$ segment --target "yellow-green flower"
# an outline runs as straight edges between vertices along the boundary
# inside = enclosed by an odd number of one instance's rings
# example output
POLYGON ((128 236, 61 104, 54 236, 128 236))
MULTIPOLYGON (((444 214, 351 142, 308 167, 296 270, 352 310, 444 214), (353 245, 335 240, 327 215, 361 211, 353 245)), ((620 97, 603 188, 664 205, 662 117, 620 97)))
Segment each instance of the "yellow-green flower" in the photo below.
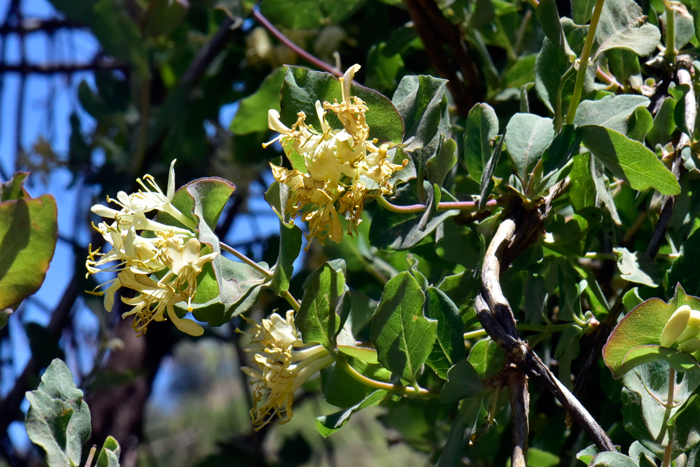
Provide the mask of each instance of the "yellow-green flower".
POLYGON ((171 164, 167 195, 162 192, 151 176, 145 176, 146 183, 138 181, 144 191, 129 195, 124 192, 118 193, 116 201, 108 199, 120 206, 120 211, 97 204, 91 208, 93 212, 115 222, 100 222, 95 228, 112 248, 106 253, 90 248, 86 262, 87 276, 101 272, 117 273, 116 278, 99 285, 91 294, 104 295, 104 306, 110 312, 114 304, 114 294, 122 287, 135 291, 136 295, 131 298, 121 297, 124 303, 133 306, 130 311, 123 313, 122 317, 133 316, 133 327, 139 336, 145 334, 149 322, 170 319, 182 331, 195 336, 203 334, 203 329, 193 321, 180 319, 175 313, 174 304, 185 301, 189 310, 197 289, 197 278, 205 264, 213 260, 219 253, 202 254, 202 246, 196 237, 194 222, 171 204, 174 194, 174 168, 171 164), (154 210, 166 212, 193 230, 166 225, 147 218, 145 214, 154 210), (150 231, 148 236, 140 235, 144 231, 150 231))
POLYGON ((241 368, 251 379, 250 383, 253 387, 254 406, 250 411, 254 426, 258 429, 267 424, 277 415, 283 423, 289 422, 293 414, 292 408, 295 391, 312 375, 333 362, 333 358, 323 346, 319 345, 304 346, 294 323, 294 312, 290 310, 286 315, 286 319, 275 313, 260 323, 246 319, 251 325, 251 329, 245 332, 251 339, 245 351, 249 354, 250 366, 241 368))
POLYGON ((664 347, 673 347, 680 351, 687 353, 696 354, 700 350, 700 311, 691 309, 689 305, 681 305, 673 314, 667 322, 661 334, 660 341, 660 345, 664 347))
POLYGON ((389 144, 377 145, 377 140, 368 140, 370 128, 367 124, 365 115, 368 107, 360 98, 350 95, 352 79, 361 66, 354 65, 340 78, 342 90, 342 103, 316 102, 316 110, 321 126, 320 132, 305 123, 306 115, 299 111, 297 122, 289 128, 282 123, 278 112, 272 108, 268 114, 268 125, 280 135, 264 146, 279 140, 288 156, 299 153, 303 158, 307 170, 289 169, 271 165, 273 176, 281 184, 287 185, 290 189, 290 196, 287 208, 294 217, 299 217, 309 224, 309 238, 317 237, 321 242, 327 238, 339 243, 342 239, 343 232, 339 216, 345 217, 349 222, 349 234, 359 223, 366 199, 392 193, 393 187, 390 180, 394 173, 406 165, 393 164, 388 157, 389 144), (332 129, 325 119, 326 111, 335 113, 344 129, 332 129))

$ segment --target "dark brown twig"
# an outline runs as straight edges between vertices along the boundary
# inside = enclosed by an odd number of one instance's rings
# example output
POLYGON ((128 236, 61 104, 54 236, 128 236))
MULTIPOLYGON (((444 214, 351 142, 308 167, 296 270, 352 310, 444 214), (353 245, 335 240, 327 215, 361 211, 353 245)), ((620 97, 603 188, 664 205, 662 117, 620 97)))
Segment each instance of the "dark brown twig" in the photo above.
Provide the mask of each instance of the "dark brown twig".
MULTIPOLYGON (((482 271, 482 291, 475 301, 475 309, 482 326, 504 351, 509 362, 516 365, 531 378, 539 382, 544 388, 555 396, 589 435, 601 451, 615 451, 613 443, 605 432, 578 400, 552 373, 536 354, 518 337, 517 330, 509 331, 514 325, 515 319, 509 303, 502 291, 500 283, 500 275, 511 259, 538 236, 542 225, 551 207, 551 202, 567 187, 565 181, 552 188, 549 195, 534 209, 529 211, 522 207, 517 207, 499 226, 487 250, 482 271)), ((522 427, 525 423, 521 420, 514 421, 522 427)))
POLYGON ((469 54, 462 37, 460 29, 445 17, 434 0, 405 0, 405 4, 413 22, 416 30, 424 45, 429 59, 442 78, 449 80, 447 85, 452 95, 459 114, 466 116, 475 103, 480 101, 483 93, 479 68, 469 54))
POLYGON ((67 74, 71 74, 84 71, 111 70, 115 70, 124 71, 128 70, 128 66, 123 63, 111 59, 104 58, 92 61, 87 63, 63 64, 29 64, 27 63, 13 64, 0 63, 0 74, 5 74, 12 73, 24 75, 37 74, 44 75, 67 74))
POLYGON ((297 45, 288 38, 280 31, 255 7, 252 11, 252 16, 272 35, 300 57, 310 63, 317 68, 332 74, 338 77, 342 77, 343 73, 339 70, 314 56, 297 45))
POLYGON ((512 467, 527 467, 527 457, 529 424, 528 416, 529 410, 529 399, 528 384, 526 376, 516 367, 507 368, 506 377, 513 416, 513 440, 512 467))

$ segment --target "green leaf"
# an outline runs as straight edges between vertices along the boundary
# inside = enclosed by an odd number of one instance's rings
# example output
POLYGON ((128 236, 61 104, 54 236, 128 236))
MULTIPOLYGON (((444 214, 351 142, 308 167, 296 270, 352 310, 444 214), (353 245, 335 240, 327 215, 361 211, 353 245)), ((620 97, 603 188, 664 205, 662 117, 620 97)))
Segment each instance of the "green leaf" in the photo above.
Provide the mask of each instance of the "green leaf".
POLYGON ((279 67, 270 73, 264 80, 255 93, 241 100, 237 111, 230 124, 230 131, 235 134, 241 135, 268 130, 268 109, 280 110, 280 91, 285 79, 287 71, 284 67, 279 67))
POLYGON ((478 208, 480 211, 484 209, 488 200, 490 193, 494 186, 494 182, 492 177, 495 170, 499 163, 501 154, 504 146, 504 138, 502 135, 498 140, 494 142, 494 149, 484 168, 484 171, 481 178, 480 187, 480 198, 478 208))
POLYGON ((377 390, 369 395, 359 403, 345 410, 326 416, 321 416, 316 418, 316 430, 325 438, 336 432, 345 425, 353 414, 365 408, 377 405, 386 398, 388 392, 384 390, 377 390))
POLYGON ((505 362, 505 355, 497 343, 490 339, 482 339, 473 346, 468 357, 469 362, 477 372, 482 380, 492 377, 502 369, 505 362))
POLYGON ((698 363, 692 355, 655 345, 640 345, 629 350, 625 356, 622 365, 615 375, 623 375, 638 366, 647 363, 662 360, 666 362, 678 372, 686 372, 698 366, 698 363))
POLYGON ((469 112, 464 133, 464 158, 470 177, 477 182, 481 182, 484 170, 493 151, 492 145, 498 132, 499 124, 496 114, 492 107, 484 103, 480 103, 475 105, 469 112))
POLYGON ((397 78, 404 65, 403 59, 399 53, 387 53, 388 48, 386 43, 382 42, 372 46, 369 50, 366 63, 368 77, 366 83, 368 87, 384 90, 393 90, 397 85, 397 78))
MULTIPOLYGON (((675 45, 676 50, 679 50, 685 47, 692 39, 695 35, 695 30, 693 17, 684 4, 680 3, 675 4, 671 4, 675 15, 674 21, 675 21, 674 27, 675 45)), ((661 18, 664 25, 667 25, 667 12, 665 11, 661 18)))
POLYGON ((431 158, 427 161, 428 180, 435 185, 442 186, 448 174, 457 161, 456 150, 457 152, 457 144, 453 139, 449 138, 445 139, 444 136, 441 136, 438 150, 435 156, 431 158))
POLYGON ((482 383, 477 372, 471 364, 466 360, 461 360, 450 368, 447 375, 448 379, 440 393, 440 402, 444 404, 450 404, 469 397, 476 396, 482 393, 487 388, 482 383))
POLYGON ((308 276, 304 284, 304 294, 302 298, 301 306, 295 321, 302 334, 305 343, 319 343, 334 353, 335 348, 335 337, 341 328, 347 315, 350 304, 346 293, 349 289, 345 284, 345 264, 342 259, 328 262, 308 276))
POLYGON ((9 201, 0 202, 0 263, 0 310, 17 306, 22 300, 36 292, 43 282, 54 252, 58 233, 56 200, 50 194, 31 199, 27 198, 9 201))
POLYGON ((426 318, 423 314, 423 305, 426 298, 417 282, 409 272, 402 272, 387 282, 374 320, 370 339, 377 350, 379 362, 385 367, 409 382, 414 383, 418 372, 430 353, 437 336, 437 321, 426 318))
POLYGON ((640 60, 637 54, 629 50, 621 49, 613 49, 605 52, 605 57, 607 58, 608 66, 614 77, 622 84, 638 91, 641 91, 641 87, 643 83, 640 64, 640 60))
POLYGON ((643 10, 632 0, 609 0, 604 3, 595 36, 595 54, 593 60, 595 61, 600 54, 607 50, 616 49, 625 49, 633 52, 640 56, 645 56, 650 54, 655 50, 661 39, 661 35, 657 27, 644 21, 643 10))
POLYGON ((379 364, 378 360, 377 353, 376 349, 369 347, 364 347, 356 345, 344 345, 338 344, 337 347, 340 352, 369 364, 379 364))
POLYGON ((527 456, 527 465, 531 467, 555 467, 560 465, 560 457, 555 455, 549 452, 532 447, 528 449, 527 456))
POLYGON ((683 243, 680 248, 679 257, 675 259, 668 273, 668 281, 669 287, 673 287, 677 284, 679 284, 692 295, 700 295, 700 269, 697 268, 700 263, 700 229, 696 229, 683 243))
POLYGON ((653 118, 650 112, 646 108, 640 107, 634 110, 634 112, 629 121, 629 127, 626 135, 631 139, 642 142, 643 143, 646 136, 653 127, 653 118))
POLYGON ((693 309, 700 309, 700 298, 687 295, 682 287, 678 285, 674 296, 668 304, 657 298, 648 299, 635 308, 621 320, 611 334, 603 350, 603 356, 605 363, 617 378, 621 376, 620 371, 628 353, 635 347, 651 345, 660 345, 660 336, 668 320, 679 306, 687 304, 693 309))
POLYGON ((280 221, 280 247, 278 260, 273 270, 273 275, 271 285, 276 294, 279 295, 289 290, 289 285, 293 272, 293 265, 299 254, 302 244, 302 231, 296 226, 287 226, 280 221))
MULTIPOLYGON (((297 121, 297 113, 303 111, 306 116, 306 123, 320 131, 320 122, 317 115, 315 105, 316 101, 327 102, 342 101, 342 92, 339 80, 329 73, 313 71, 303 68, 291 66, 287 66, 287 72, 281 93, 281 121, 289 127, 297 121)), ((360 97, 368 107, 366 114, 366 121, 370 129, 369 137, 378 139, 380 143, 388 142, 393 143, 399 143, 403 141, 404 127, 402 119, 394 105, 386 97, 375 91, 353 83, 350 95, 360 97)), ((343 127, 332 112, 325 115, 330 126, 339 129, 343 127)))
MULTIPOLYGON (((664 453, 665 447, 669 442, 669 423, 673 423, 674 417, 679 414, 688 400, 692 406, 694 402, 689 400, 700 384, 700 369, 696 367, 692 370, 676 375, 674 394, 674 406, 669 410, 658 401, 665 401, 668 396, 669 374, 669 365, 663 361, 655 361, 644 365, 638 366, 624 376, 623 383, 625 387, 622 392, 623 412, 623 420, 625 429, 631 434, 646 448, 653 452, 657 457, 662 458, 664 453)), ((672 435, 671 440, 673 447, 672 458, 676 457, 682 453, 675 448, 683 443, 693 443, 692 439, 679 439, 679 437, 688 434, 695 437, 686 425, 688 419, 684 417, 681 431, 672 435)), ((691 409, 688 415, 692 415, 695 410, 691 409)), ((693 422, 697 428, 697 419, 693 422)))
POLYGON ((555 0, 542 0, 536 8, 536 16, 548 40, 559 50, 564 52, 568 55, 573 54, 568 44, 561 25, 560 17, 555 0))
POLYGON ((700 442, 700 426, 697 424, 700 419, 700 397, 696 394, 689 398, 687 402, 668 422, 668 426, 675 426, 673 436, 673 450, 679 453, 688 452, 700 442))
POLYGON ((292 2, 281 0, 263 0, 260 6, 261 13, 273 23, 291 29, 315 29, 340 22, 349 17, 362 6, 365 0, 351 0, 340 2, 333 0, 299 0, 292 2))
POLYGON ((593 457, 589 465, 593 467, 640 467, 631 458, 623 454, 616 452, 602 452, 593 457))
POLYGON ((105 441, 98 457, 96 467, 119 467, 120 447, 117 441, 112 436, 108 436, 105 441))
POLYGON ((74 384, 72 375, 65 363, 60 360, 56 359, 48 367, 42 377, 37 390, 27 392, 26 397, 30 403, 25 422, 28 436, 36 444, 42 447, 46 454, 46 463, 51 466, 80 466, 82 446, 88 439, 91 433, 91 420, 88 406, 83 400, 83 394, 74 384))
POLYGON ((572 0, 572 18, 574 22, 580 25, 586 25, 591 19, 596 0, 572 0))
POLYGON ((586 448, 580 451, 576 454, 576 458, 587 465, 588 465, 593 458, 599 451, 595 445, 591 445, 586 448))
POLYGON ((628 313, 637 306, 641 304, 644 300, 639 296, 639 287, 634 287, 625 294, 623 298, 623 304, 627 314, 628 313))
POLYGON ((574 122, 574 126, 578 127, 586 125, 596 125, 611 129, 623 134, 627 134, 630 118, 638 107, 647 107, 650 101, 647 97, 636 95, 623 95, 614 96, 608 95, 597 101, 588 100, 582 101, 576 113, 574 122))
POLYGON ((148 50, 142 36, 140 29, 125 8, 119 8, 117 3, 112 0, 98 0, 93 5, 93 14, 89 25, 106 53, 128 63, 133 64, 143 80, 150 78, 150 69, 148 55, 148 50))
POLYGON ((447 80, 421 75, 419 76, 405 76, 401 81, 393 96, 392 101, 405 123, 407 141, 410 137, 414 138, 406 149, 412 156, 419 174, 424 173, 426 163, 438 151, 441 135, 448 135, 450 126, 446 88, 447 80))
POLYGON ((614 201, 610 189, 607 176, 605 174, 605 169, 602 162, 591 154, 586 154, 589 158, 591 174, 596 190, 597 200, 603 205, 610 215, 614 223, 621 226, 621 221, 614 201))
POLYGON ((640 142, 631 140, 620 133, 610 129, 594 125, 581 126, 583 134, 583 143, 617 177, 628 182, 633 189, 640 191, 653 188, 666 195, 675 195, 680 193, 680 185, 671 171, 647 148, 640 142))
POLYGON ((27 172, 16 172, 9 181, 0 183, 0 202, 4 202, 13 200, 17 200, 25 198, 29 198, 29 194, 24 187, 24 182, 29 173, 27 172))
MULTIPOLYGON (((172 203, 184 214, 197 223, 199 232, 198 237, 201 243, 211 246, 212 250, 220 253, 210 264, 206 265, 197 279, 198 285, 192 308, 196 319, 207 322, 212 326, 221 326, 232 318, 252 306, 261 286, 268 281, 268 277, 255 268, 247 264, 230 260, 222 254, 218 238, 214 232, 219 217, 235 188, 232 183, 217 177, 199 179, 186 184, 175 193, 172 203)), ((158 221, 170 225, 183 226, 167 213, 161 212, 155 217, 158 221)), ((188 320, 184 320, 185 326, 199 326, 188 320)), ((268 269, 268 264, 261 263, 262 269, 268 269)), ((184 315, 185 310, 179 306, 180 314, 184 315)))
POLYGON ((429 287, 426 292, 426 314, 428 318, 437 320, 437 344, 448 359, 448 362, 452 365, 465 358, 465 350, 463 334, 463 325, 458 309, 451 299, 442 291, 434 287, 429 287))
POLYGON ((528 186, 530 175, 546 150, 553 141, 555 134, 552 119, 540 117, 533 114, 516 113, 510 120, 506 128, 505 143, 516 173, 522 182, 524 186, 528 186))
POLYGON ((655 147, 658 144, 664 145, 671 141, 673 133, 675 132, 676 128, 674 113, 676 102, 672 97, 666 97, 663 100, 654 118, 653 126, 646 137, 651 147, 655 147))
POLYGON ((657 287, 661 281, 663 273, 663 267, 650 258, 649 256, 642 252, 636 252, 632 253, 623 247, 613 248, 618 260, 617 264, 623 280, 630 282, 646 285, 650 287, 657 287))
MULTIPOLYGON (((377 207, 372 213, 373 217, 369 233, 369 240, 371 245, 381 249, 404 250, 414 247, 429 235, 445 220, 458 214, 458 210, 437 211, 437 205, 442 194, 440 188, 425 181, 423 185, 427 196, 426 203, 427 209, 421 214, 408 214, 391 212, 377 207)), ((407 205, 419 203, 415 190, 411 185, 407 184, 400 187, 397 191, 396 197, 391 199, 392 203, 399 205, 407 205)))
POLYGON ((460 464, 459 463, 462 458, 462 445, 465 438, 470 439, 476 427, 475 426, 481 411, 481 398, 474 397, 463 401, 458 415, 452 423, 444 448, 437 462, 436 467, 453 467, 460 464))
POLYGON ((570 173, 570 179, 569 198, 574 211, 578 212, 587 207, 595 206, 596 198, 596 186, 591 174, 590 165, 590 158, 589 154, 581 154, 574 157, 572 170, 570 173))

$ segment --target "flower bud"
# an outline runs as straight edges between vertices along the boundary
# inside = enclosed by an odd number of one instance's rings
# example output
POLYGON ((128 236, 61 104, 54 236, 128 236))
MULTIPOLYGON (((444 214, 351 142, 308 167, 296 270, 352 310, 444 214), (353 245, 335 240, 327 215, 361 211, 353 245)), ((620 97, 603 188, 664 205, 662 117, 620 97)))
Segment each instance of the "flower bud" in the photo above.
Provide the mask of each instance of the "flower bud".
POLYGON ((664 347, 670 347, 683 332, 686 328, 691 314, 691 308, 687 305, 683 305, 676 310, 666 324, 661 334, 660 341, 660 345, 664 347))
POLYGON ((678 351, 689 353, 693 353, 700 350, 700 338, 694 337, 682 343, 678 347, 678 351))

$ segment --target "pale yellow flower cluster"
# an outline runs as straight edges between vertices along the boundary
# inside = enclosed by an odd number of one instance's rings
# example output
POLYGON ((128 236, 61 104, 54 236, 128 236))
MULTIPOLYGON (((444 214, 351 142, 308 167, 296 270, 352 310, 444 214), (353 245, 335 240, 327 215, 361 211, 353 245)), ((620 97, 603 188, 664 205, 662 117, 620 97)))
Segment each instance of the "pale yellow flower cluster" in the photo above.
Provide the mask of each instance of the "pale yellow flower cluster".
POLYGON ((369 129, 365 116, 368 107, 360 98, 350 95, 351 83, 360 66, 355 64, 340 78, 342 90, 342 103, 316 102, 316 109, 321 127, 320 132, 305 123, 306 115, 299 111, 297 122, 289 129, 281 122, 279 113, 273 109, 269 110, 268 123, 270 128, 280 135, 263 147, 279 140, 290 161, 297 155, 302 157, 306 167, 305 171, 297 169, 291 170, 271 164, 273 176, 281 184, 287 185, 290 189, 288 209, 293 215, 309 223, 309 238, 315 237, 322 241, 327 238, 339 243, 344 235, 339 216, 344 216, 350 223, 348 232, 359 224, 366 198, 389 194, 394 190, 390 181, 394 173, 405 166, 391 163, 387 155, 389 144, 377 145, 377 140, 369 140, 369 129), (341 130, 331 128, 324 117, 328 111, 334 112, 343 126, 341 130))
POLYGON ((677 345, 677 350, 688 353, 697 353, 700 349, 700 311, 691 309, 689 305, 682 305, 673 314, 666 324, 662 332, 660 339, 660 345, 664 347, 671 347, 677 345))
POLYGON ((134 194, 118 193, 116 201, 108 197, 106 201, 116 203, 122 209, 118 210, 101 205, 92 206, 92 212, 113 222, 101 222, 95 227, 112 249, 106 253, 91 248, 86 263, 88 275, 108 271, 117 273, 117 277, 98 286, 92 293, 104 296, 104 306, 109 311, 113 309, 115 292, 123 287, 135 291, 135 296, 131 298, 122 297, 122 301, 134 308, 122 314, 123 318, 133 316, 133 327, 138 335, 143 335, 152 321, 172 320, 176 327, 187 334, 197 336, 203 333, 203 328, 193 321, 179 318, 175 312, 174 303, 187 302, 188 310, 197 288, 197 278, 205 264, 213 260, 219 253, 202 254, 202 246, 195 236, 195 223, 171 204, 174 194, 174 160, 171 164, 167 195, 163 193, 150 175, 144 176, 145 182, 137 180, 143 189, 134 194), (187 229, 162 224, 146 217, 150 211, 166 212, 185 225, 187 229), (107 286, 106 290, 99 290, 107 286))
POLYGON ((270 422, 276 414, 284 424, 293 416, 292 408, 294 392, 315 373, 333 362, 333 358, 323 346, 319 345, 304 346, 294 321, 294 311, 290 310, 286 315, 286 319, 275 313, 260 323, 244 318, 252 327, 244 333, 251 339, 245 351, 249 354, 250 366, 241 368, 251 379, 250 383, 253 387, 254 405, 250 412, 255 428, 259 429, 270 422))

